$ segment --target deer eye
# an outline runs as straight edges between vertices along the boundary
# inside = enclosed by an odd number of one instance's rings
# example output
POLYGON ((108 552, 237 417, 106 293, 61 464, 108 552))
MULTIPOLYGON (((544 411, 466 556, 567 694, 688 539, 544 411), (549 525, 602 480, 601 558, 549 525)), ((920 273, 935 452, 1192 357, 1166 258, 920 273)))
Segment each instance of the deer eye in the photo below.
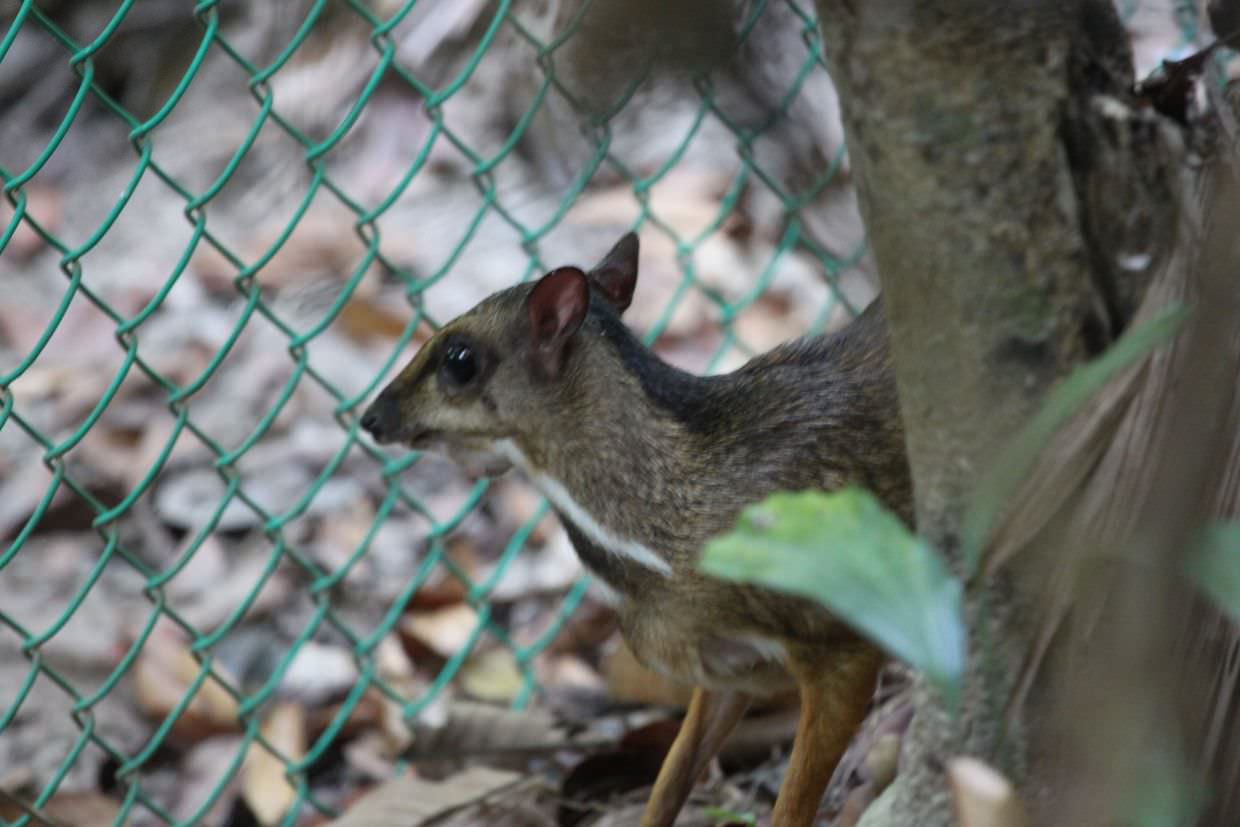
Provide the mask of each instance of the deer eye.
POLYGON ((460 342, 455 342, 448 345, 441 362, 441 374, 451 385, 462 388, 477 377, 479 365, 479 359, 473 347, 466 343, 460 342))

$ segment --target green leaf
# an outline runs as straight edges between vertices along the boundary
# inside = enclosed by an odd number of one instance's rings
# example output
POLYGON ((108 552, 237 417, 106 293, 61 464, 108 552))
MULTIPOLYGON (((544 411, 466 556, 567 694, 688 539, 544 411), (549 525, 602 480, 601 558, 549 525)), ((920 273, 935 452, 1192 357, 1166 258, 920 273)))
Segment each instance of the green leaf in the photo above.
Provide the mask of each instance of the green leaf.
POLYGON ((1199 823, 1207 798, 1207 791, 1201 779, 1180 752, 1166 745, 1155 746, 1140 759, 1141 763, 1131 787, 1119 795, 1122 816, 1116 823, 1141 827, 1182 827, 1199 823))
POLYGON ((967 577, 972 577, 980 566, 982 550, 996 517, 1012 498, 1033 467, 1041 451, 1059 429, 1092 395, 1121 370, 1152 351, 1178 331, 1187 313, 1177 305, 1168 308, 1142 325, 1132 328, 1098 359, 1077 368, 1050 392, 1043 406, 1004 449, 996 462, 981 481, 965 515, 961 533, 963 566, 967 577))
POLYGON ((930 545, 911 533, 866 490, 850 487, 834 492, 778 493, 744 510, 734 531, 707 543, 701 566, 707 573, 726 579, 760 584, 817 600, 844 621, 898 658, 925 672, 953 704, 957 698, 965 664, 965 634, 961 585, 930 545))
POLYGON ((1215 604, 1235 621, 1240 622, 1240 522, 1218 522, 1207 526, 1197 553, 1189 560, 1188 573, 1197 585, 1215 604))
POLYGON ((741 824, 746 825, 755 825, 757 821, 755 814, 751 812, 741 812, 722 807, 708 806, 703 809, 704 815, 711 819, 714 824, 721 825, 741 824))

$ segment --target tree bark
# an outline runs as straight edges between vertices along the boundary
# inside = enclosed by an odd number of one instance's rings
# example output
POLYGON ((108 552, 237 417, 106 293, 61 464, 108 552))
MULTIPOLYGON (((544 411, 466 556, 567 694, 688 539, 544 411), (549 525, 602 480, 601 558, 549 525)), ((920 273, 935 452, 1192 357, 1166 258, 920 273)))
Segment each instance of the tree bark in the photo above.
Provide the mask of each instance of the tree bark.
MULTIPOLYGON (((1107 0, 1046 2, 817 0, 829 65, 839 92, 855 178, 882 286, 915 491, 919 532, 955 561, 964 510, 997 452, 1041 405, 1049 389, 1071 369, 1106 348, 1127 326, 1175 240, 1177 189, 1157 119, 1136 115, 1127 37, 1107 0)), ((962 753, 984 759, 1020 783, 1029 764, 1020 720, 1005 720, 1004 713, 1032 633, 1024 608, 1035 595, 996 575, 969 584, 970 662, 960 715, 949 714, 923 685, 890 801, 862 824, 947 825, 952 823, 943 760, 962 753)))

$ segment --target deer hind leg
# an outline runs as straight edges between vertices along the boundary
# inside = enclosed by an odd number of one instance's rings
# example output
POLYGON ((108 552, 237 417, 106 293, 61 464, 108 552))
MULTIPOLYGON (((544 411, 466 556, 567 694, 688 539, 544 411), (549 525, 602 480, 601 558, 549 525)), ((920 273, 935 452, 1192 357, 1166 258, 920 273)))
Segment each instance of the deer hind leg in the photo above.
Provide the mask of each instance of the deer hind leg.
POLYGON ((795 657, 790 665, 799 685, 801 710, 791 758, 773 813, 772 827, 808 827, 813 824, 822 797, 835 769, 864 717, 873 694, 882 658, 879 652, 865 643, 848 644, 847 650, 833 650, 828 657, 795 657))
POLYGON ((750 696, 737 692, 708 690, 697 687, 693 694, 681 727, 661 767, 641 821, 641 827, 671 827, 697 781, 750 704, 750 696))

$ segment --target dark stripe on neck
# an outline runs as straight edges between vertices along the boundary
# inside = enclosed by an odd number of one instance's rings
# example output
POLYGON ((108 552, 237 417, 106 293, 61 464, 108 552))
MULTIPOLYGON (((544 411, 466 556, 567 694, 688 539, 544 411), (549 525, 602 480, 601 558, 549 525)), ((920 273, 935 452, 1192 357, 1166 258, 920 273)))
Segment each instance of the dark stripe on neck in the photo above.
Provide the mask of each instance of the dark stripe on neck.
POLYGON ((715 426, 718 412, 713 400, 716 382, 711 378, 697 376, 678 369, 661 360, 632 333, 609 305, 591 295, 590 319, 597 324, 606 338, 616 350, 625 369, 636 378, 647 397, 656 405, 680 421, 691 431, 698 433, 708 432, 715 426))

